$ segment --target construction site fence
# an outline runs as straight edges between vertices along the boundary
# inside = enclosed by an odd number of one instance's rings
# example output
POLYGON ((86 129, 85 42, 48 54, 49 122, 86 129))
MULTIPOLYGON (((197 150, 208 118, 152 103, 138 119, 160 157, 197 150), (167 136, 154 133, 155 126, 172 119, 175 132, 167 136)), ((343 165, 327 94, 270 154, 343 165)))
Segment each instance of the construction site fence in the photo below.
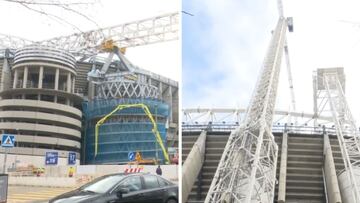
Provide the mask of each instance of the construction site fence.
POLYGON ((156 124, 164 145, 166 149, 167 120, 170 111, 168 105, 160 101, 148 99, 113 99, 109 100, 95 100, 84 103, 85 121, 85 138, 84 142, 85 152, 85 164, 123 164, 129 162, 129 152, 140 152, 143 159, 155 159, 164 164, 164 155, 157 141, 153 132, 153 126, 142 108, 127 108, 117 112, 104 123, 99 128, 98 154, 95 157, 95 124, 98 120, 112 111, 120 104, 132 104, 141 103, 146 105, 157 122, 156 124), (117 119, 110 118, 115 116, 117 119), (138 118, 142 116, 142 120, 138 118))

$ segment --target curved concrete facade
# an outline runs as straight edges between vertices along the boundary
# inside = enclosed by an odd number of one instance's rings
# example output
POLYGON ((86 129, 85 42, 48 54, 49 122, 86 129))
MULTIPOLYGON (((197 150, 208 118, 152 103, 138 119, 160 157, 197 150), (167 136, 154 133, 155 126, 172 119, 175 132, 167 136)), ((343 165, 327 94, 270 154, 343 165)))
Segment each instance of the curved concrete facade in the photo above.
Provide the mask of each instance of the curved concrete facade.
POLYGON ((11 68, 8 66, 9 74, 6 73, 6 67, 3 66, 2 75, 2 88, 0 94, 1 98, 0 103, 0 133, 14 134, 16 138, 16 146, 8 152, 11 153, 36 156, 44 156, 46 151, 58 151, 61 157, 67 157, 69 152, 77 152, 77 159, 80 159, 81 143, 81 123, 82 113, 80 109, 82 97, 74 93, 76 72, 76 60, 72 55, 61 50, 45 47, 32 46, 18 50, 15 54, 14 63, 11 68), (6 83, 6 77, 10 78, 6 83))
POLYGON ((70 114, 72 118, 73 116, 80 119, 82 117, 82 113, 79 109, 69 106, 50 102, 35 100, 12 99, 6 99, 4 100, 0 100, 0 108, 7 107, 15 107, 36 108, 42 108, 42 109, 56 112, 60 111, 64 113, 65 114, 70 114))

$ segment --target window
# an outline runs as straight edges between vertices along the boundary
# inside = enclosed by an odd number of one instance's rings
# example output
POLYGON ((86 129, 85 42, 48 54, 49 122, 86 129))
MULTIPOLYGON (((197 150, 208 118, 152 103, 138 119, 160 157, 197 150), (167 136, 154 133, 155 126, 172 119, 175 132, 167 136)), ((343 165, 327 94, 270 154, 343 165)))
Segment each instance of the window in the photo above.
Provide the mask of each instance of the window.
POLYGON ((102 193, 102 194, 106 192, 113 187, 120 181, 125 177, 122 175, 115 175, 113 176, 109 176, 100 178, 93 181, 81 187, 80 189, 84 191, 91 191, 97 193, 102 193))
POLYGON ((160 187, 164 187, 168 185, 168 183, 163 179, 159 177, 157 177, 160 187))
POLYGON ((118 187, 117 189, 124 188, 128 188, 130 192, 138 191, 142 189, 142 186, 140 176, 132 176, 127 178, 122 182, 121 183, 118 187))
POLYGON ((156 176, 144 176, 145 186, 148 189, 154 188, 158 188, 159 186, 159 184, 156 176))

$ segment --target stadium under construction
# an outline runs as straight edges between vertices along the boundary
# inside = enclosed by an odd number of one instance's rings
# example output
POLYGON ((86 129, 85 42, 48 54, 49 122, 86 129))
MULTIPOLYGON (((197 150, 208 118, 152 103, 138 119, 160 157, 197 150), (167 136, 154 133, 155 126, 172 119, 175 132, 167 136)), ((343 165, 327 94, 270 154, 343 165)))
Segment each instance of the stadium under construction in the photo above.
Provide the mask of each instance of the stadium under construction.
POLYGON ((45 153, 50 152, 57 152, 58 158, 57 165, 68 165, 69 152, 76 153, 76 164, 123 164, 129 162, 128 152, 139 152, 143 159, 155 159, 160 163, 164 163, 169 159, 168 152, 174 154, 177 149, 178 107, 178 82, 133 65, 125 56, 125 48, 168 41, 177 39, 178 25, 178 12, 125 24, 82 33, 35 42, 11 36, 0 35, 0 71, 1 75, 0 126, 1 133, 15 135, 15 147, 6 149, 1 147, 1 160, 7 152, 6 168, 13 168, 17 165, 32 164, 36 166, 45 166, 45 153), (124 105, 128 108, 119 109, 100 123, 102 119, 120 105, 124 105), (143 106, 133 106, 139 103, 143 106))
POLYGON ((325 202, 336 203, 360 203, 360 134, 348 105, 345 94, 345 76, 343 67, 327 68, 318 68, 313 75, 313 101, 314 111, 310 113, 298 113, 296 109, 286 34, 288 30, 293 31, 293 18, 284 18, 282 1, 277 1, 279 14, 278 22, 272 33, 272 37, 248 107, 244 109, 222 109, 218 108, 206 109, 184 109, 182 124, 182 193, 183 203, 256 203, 284 202, 293 203, 321 203, 325 202), (287 111, 279 111, 275 110, 280 71, 283 54, 285 59, 290 92, 291 109, 287 111))

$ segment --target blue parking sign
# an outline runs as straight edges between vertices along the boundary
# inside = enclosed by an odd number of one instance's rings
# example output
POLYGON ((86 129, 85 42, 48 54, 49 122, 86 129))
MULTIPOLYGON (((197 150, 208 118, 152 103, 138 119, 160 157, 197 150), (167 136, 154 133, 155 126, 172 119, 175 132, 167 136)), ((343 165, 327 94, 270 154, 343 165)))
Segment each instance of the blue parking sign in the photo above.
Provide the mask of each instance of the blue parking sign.
POLYGON ((75 165, 76 163, 76 153, 74 152, 69 152, 68 157, 68 165, 75 165))
POLYGON ((57 165, 58 161, 58 152, 46 152, 45 163, 47 165, 57 165))

